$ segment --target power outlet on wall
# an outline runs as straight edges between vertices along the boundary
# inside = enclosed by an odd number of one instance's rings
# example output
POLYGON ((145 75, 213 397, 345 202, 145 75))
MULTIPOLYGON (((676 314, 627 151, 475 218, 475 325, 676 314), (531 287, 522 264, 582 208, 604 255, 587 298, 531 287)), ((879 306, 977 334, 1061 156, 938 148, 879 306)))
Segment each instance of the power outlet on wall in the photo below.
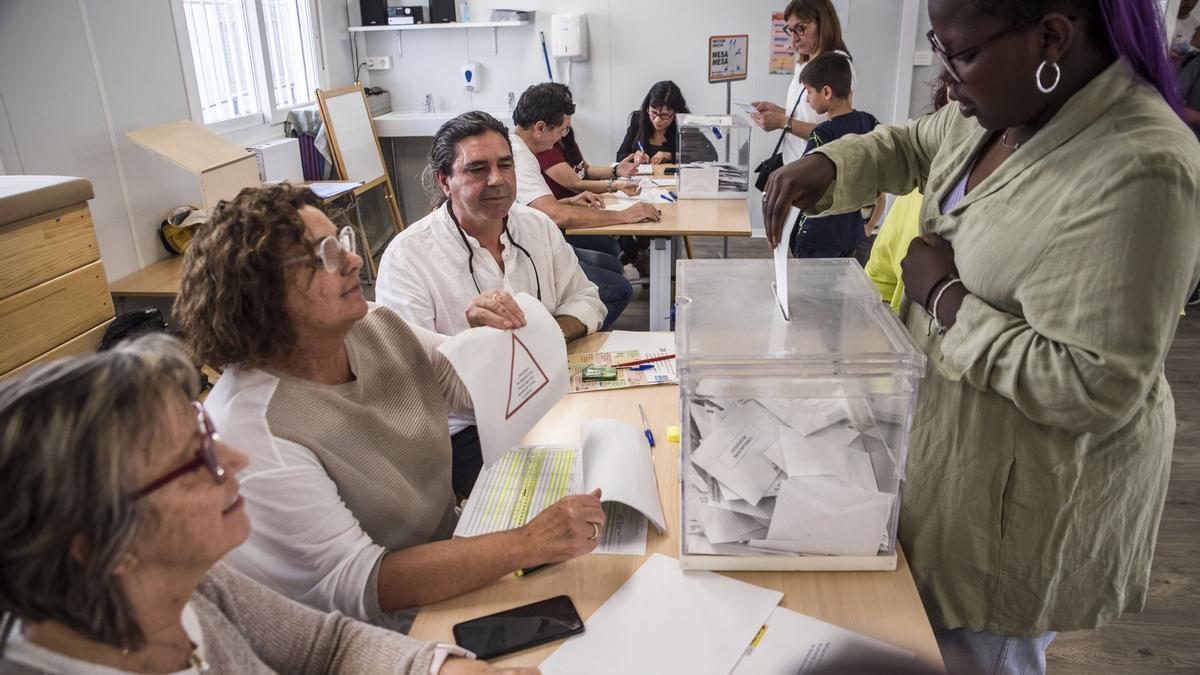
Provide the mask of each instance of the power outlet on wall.
POLYGON ((365 59, 366 63, 366 68, 369 70, 387 70, 391 68, 391 61, 389 56, 369 56, 365 59))

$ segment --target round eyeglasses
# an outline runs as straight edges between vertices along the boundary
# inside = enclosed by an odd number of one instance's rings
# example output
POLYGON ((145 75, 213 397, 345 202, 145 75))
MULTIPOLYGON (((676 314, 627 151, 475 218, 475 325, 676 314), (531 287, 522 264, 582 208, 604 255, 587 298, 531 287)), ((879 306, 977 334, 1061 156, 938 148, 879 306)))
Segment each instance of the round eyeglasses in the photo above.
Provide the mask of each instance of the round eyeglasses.
POLYGON ((198 426, 201 433, 200 446, 196 451, 193 459, 146 484, 132 494, 135 500, 146 496, 179 478, 202 468, 206 468, 218 485, 223 484, 227 473, 217 459, 213 444, 217 436, 214 425, 202 405, 194 401, 190 404, 196 414, 198 426))
POLYGON ((313 262, 314 258, 328 273, 333 274, 339 272, 341 260, 340 255, 341 250, 353 254, 357 254, 356 236, 352 226, 346 225, 335 235, 330 235, 323 238, 314 245, 313 256, 298 256, 285 261, 286 266, 306 262, 313 262))

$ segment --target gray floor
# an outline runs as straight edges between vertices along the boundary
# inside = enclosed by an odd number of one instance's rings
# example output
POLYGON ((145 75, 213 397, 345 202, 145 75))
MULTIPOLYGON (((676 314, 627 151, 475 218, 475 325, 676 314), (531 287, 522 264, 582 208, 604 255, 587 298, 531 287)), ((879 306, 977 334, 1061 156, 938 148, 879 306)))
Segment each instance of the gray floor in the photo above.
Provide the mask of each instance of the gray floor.
MULTIPOLYGON (((1128 614, 1096 631, 1083 631, 1059 635, 1048 651, 1048 672, 1058 674, 1127 673, 1200 673, 1200 310, 1182 318, 1166 367, 1167 376, 1174 393, 1178 419, 1178 426, 1171 480, 1158 541, 1147 604, 1141 613, 1128 614)), ((645 330, 648 324, 648 301, 645 289, 635 289, 634 300, 613 327, 624 330, 645 330)), ((729 239, 730 258, 759 258, 770 257, 764 239, 729 239)), ((721 250, 720 238, 692 238, 693 252, 697 258, 716 258, 721 250)))

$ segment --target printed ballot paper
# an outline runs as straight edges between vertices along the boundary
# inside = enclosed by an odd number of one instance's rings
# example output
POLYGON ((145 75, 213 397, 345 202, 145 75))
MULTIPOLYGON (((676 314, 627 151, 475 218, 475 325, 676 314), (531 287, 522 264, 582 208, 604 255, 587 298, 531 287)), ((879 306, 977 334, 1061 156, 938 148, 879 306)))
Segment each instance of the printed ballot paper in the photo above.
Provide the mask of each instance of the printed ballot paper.
POLYGON ((770 616, 761 634, 732 671, 732 675, 804 675, 815 671, 832 672, 839 666, 850 667, 856 664, 903 664, 915 658, 914 653, 782 607, 777 607, 770 616))
POLYGON ((606 522, 595 553, 645 555, 648 519, 660 533, 666 534, 664 515, 659 497, 650 446, 641 431, 619 420, 598 418, 587 423, 583 428, 581 448, 564 445, 525 446, 511 450, 498 462, 482 470, 467 501, 454 533, 456 537, 476 536, 521 527, 564 496, 601 489, 606 522))
POLYGON ((560 328, 541 302, 526 293, 518 293, 515 298, 525 315, 527 323, 522 329, 502 330, 489 327, 472 328, 449 339, 437 347, 450 361, 472 398, 484 464, 488 465, 498 460, 522 438, 566 392, 569 386, 566 349, 560 328))
POLYGON ((791 477, 783 481, 766 540, 750 540, 752 546, 830 555, 873 555, 880 548, 880 537, 887 523, 895 496, 891 494, 848 488, 837 478, 830 476, 791 477))
POLYGON ((704 438, 692 455, 692 461, 742 499, 752 504, 758 504, 781 472, 764 453, 779 440, 779 421, 757 403, 751 402, 740 405, 729 411, 708 437, 704 438))
POLYGON ((544 675, 579 675, 625 673, 729 673, 732 669, 782 598, 782 593, 748 584, 711 572, 683 572, 677 560, 656 553, 588 619, 585 632, 570 638, 539 666, 544 675))

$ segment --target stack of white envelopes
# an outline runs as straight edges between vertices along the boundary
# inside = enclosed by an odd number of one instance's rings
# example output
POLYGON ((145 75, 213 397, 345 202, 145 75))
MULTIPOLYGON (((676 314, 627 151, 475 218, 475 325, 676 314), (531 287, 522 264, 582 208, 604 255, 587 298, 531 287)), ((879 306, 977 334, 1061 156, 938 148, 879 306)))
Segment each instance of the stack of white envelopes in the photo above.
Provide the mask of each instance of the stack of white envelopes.
POLYGON ((891 552, 902 462, 893 449, 902 446, 907 398, 844 396, 829 398, 785 398, 731 399, 693 397, 686 402, 692 448, 683 467, 687 554, 736 555, 873 555, 891 552))

